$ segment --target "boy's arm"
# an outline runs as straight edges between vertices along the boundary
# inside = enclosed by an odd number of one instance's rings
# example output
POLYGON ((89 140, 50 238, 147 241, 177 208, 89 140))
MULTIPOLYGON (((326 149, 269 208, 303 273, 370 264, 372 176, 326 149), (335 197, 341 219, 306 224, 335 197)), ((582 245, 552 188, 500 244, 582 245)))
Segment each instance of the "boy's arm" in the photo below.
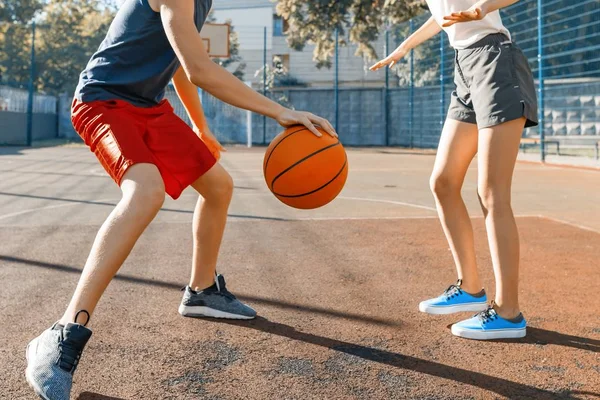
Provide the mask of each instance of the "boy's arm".
POLYGON ((391 68, 395 64, 407 54, 412 49, 431 38, 440 32, 441 28, 432 16, 418 29, 411 35, 392 53, 387 57, 381 60, 372 66, 370 70, 375 71, 387 65, 391 68))
POLYGON ((331 124, 325 119, 309 113, 290 110, 263 96, 250 88, 226 70, 212 61, 203 47, 202 41, 193 20, 194 12, 194 0, 156 0, 155 4, 160 13, 163 25, 169 41, 181 63, 187 77, 193 84, 205 90, 221 100, 234 106, 262 114, 276 120, 283 126, 289 126, 297 124, 303 124, 317 136, 321 136, 320 132, 315 128, 314 124, 318 124, 328 133, 333 136, 337 136, 331 124))
POLYGON ((209 129, 198 93, 197 86, 190 82, 182 67, 180 67, 176 72, 173 78, 173 83, 176 91, 189 117, 192 122, 194 131, 196 132, 216 158, 219 159, 221 151, 226 151, 209 129))
POLYGON ((505 7, 507 7, 518 2, 520 0, 481 0, 467 10, 459 12, 453 13, 451 15, 443 17, 447 22, 443 24, 443 27, 448 27, 458 23, 479 20, 483 19, 489 13, 505 7))

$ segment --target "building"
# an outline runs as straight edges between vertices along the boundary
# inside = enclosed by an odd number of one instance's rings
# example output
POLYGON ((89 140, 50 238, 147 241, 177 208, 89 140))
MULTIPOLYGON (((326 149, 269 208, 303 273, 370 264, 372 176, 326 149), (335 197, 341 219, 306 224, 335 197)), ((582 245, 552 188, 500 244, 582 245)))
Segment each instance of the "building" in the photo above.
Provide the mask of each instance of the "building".
MULTIPOLYGON (((255 72, 261 69, 264 64, 265 50, 267 62, 272 63, 274 57, 279 57, 287 68, 291 77, 308 86, 315 87, 329 87, 333 86, 335 71, 333 67, 329 69, 325 68, 317 69, 313 60, 313 54, 314 46, 307 44, 303 51, 296 51, 288 47, 285 36, 285 21, 276 15, 275 8, 276 4, 269 0, 214 0, 213 5, 214 15, 219 23, 230 19, 239 37, 240 45, 240 54, 247 65, 245 72, 245 79, 255 85, 259 84, 262 76, 255 77, 255 72)), ((339 78, 340 86, 355 87, 377 86, 381 87, 384 83, 384 72, 368 72, 368 64, 360 57, 355 56, 356 46, 340 47, 339 62, 339 78)), ((383 40, 375 47, 381 49, 378 54, 383 56, 383 40)))

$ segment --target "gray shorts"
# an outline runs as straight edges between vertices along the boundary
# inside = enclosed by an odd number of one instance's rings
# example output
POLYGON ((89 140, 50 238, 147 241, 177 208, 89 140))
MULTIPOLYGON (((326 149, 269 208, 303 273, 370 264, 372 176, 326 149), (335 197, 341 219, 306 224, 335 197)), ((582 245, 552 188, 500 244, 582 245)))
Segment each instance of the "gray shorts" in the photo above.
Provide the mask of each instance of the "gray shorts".
POLYGON ((538 122, 536 90, 534 84, 532 73, 526 58, 519 47, 502 34, 491 34, 469 47, 456 51, 455 70, 455 79, 456 89, 453 93, 448 113, 448 118, 468 123, 476 124, 480 129, 494 126, 523 117, 527 118, 526 127, 536 126, 538 122))

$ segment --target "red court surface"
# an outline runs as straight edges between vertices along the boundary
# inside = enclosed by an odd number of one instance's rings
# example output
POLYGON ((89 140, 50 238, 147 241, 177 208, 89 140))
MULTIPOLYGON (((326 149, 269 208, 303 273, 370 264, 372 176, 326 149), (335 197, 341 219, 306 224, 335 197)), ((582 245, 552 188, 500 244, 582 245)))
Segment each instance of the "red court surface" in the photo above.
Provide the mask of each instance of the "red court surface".
MULTIPOLYGON (((191 254, 191 221, 196 195, 188 190, 178 202, 168 200, 100 302, 91 324, 94 333, 75 376, 73 399, 500 399, 596 399, 600 397, 600 172, 519 163, 515 176, 514 204, 522 239, 521 307, 529 323, 528 337, 519 341, 474 342, 452 337, 448 326, 467 315, 429 316, 418 312, 418 301, 438 294, 456 279, 451 256, 438 221, 427 183, 434 155, 391 149, 349 150, 350 174, 346 188, 334 203, 315 211, 293 210, 281 204, 269 193, 262 178, 262 149, 232 149, 222 160, 237 184, 218 270, 226 276, 229 288, 258 310, 260 318, 249 322, 185 319, 176 312, 189 274, 191 254)), ((71 295, 97 229, 119 199, 119 191, 87 149, 61 147, 41 149, 0 148, 0 316, 4 328, 0 340, 0 399, 34 399, 24 379, 26 343, 60 317, 71 295)), ((493 295, 493 277, 481 213, 476 196, 476 170, 471 168, 463 192, 473 218, 482 279, 493 295)))

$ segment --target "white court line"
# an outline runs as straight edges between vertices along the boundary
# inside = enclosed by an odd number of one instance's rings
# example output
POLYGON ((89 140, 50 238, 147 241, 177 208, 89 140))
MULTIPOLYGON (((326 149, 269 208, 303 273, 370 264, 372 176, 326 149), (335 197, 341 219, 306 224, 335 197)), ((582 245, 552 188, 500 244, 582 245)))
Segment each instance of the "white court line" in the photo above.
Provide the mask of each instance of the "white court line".
MULTIPOLYGON (((64 204, 47 206, 29 209, 23 210, 17 212, 1 215, 0 216, 0 220, 38 211, 54 209, 77 205, 86 204, 77 202, 70 201, 64 204)), ((102 202, 115 201, 112 197, 111 199, 107 199, 93 200, 97 202, 102 202)), ((58 199, 54 201, 62 201, 58 199)))
MULTIPOLYGON (((337 198, 344 200, 362 201, 383 203, 410 207, 432 211, 436 211, 436 209, 430 207, 409 203, 390 200, 366 198, 340 196, 337 198)), ((0 220, 22 215, 34 212, 60 208, 76 205, 86 204, 70 201, 65 204, 46 206, 23 210, 7 214, 0 215, 0 220)), ((273 196, 269 193, 240 193, 239 196, 273 196)), ((96 202, 118 201, 113 198, 110 199, 92 200, 96 202)), ((184 194, 185 197, 198 196, 197 194, 184 194)), ((57 199, 56 201, 61 201, 57 199)))
POLYGON ((405 206, 437 212, 436 208, 410 203, 391 200, 381 199, 366 198, 354 197, 338 196, 338 199, 352 200, 372 202, 391 204, 405 206))
MULTIPOLYGON (((308 217, 292 218, 280 217, 285 221, 321 221, 344 220, 399 220, 422 219, 434 219, 438 216, 391 216, 389 217, 308 217)), ((537 214, 523 214, 519 215, 515 215, 515 218, 539 218, 574 227, 580 229, 600 234, 599 230, 586 226, 574 223, 560 219, 537 214)), ((0 220, 5 219, 34 212, 54 209, 77 205, 86 204, 84 203, 73 202, 69 201, 68 203, 41 207, 23 210, 8 214, 0 215, 0 220)), ((385 203, 424 209, 430 211, 438 211, 434 208, 415 204, 389 200, 339 196, 340 199, 361 201, 385 203)), ((231 217, 228 222, 234 222, 247 221, 250 219, 231 217)), ((119 199, 109 198, 107 199, 93 200, 99 202, 119 201, 119 199)), ((244 195, 260 195, 271 196, 266 193, 263 194, 249 193, 244 195)), ((484 216, 470 216, 471 219, 480 219, 484 216)))
POLYGON ((564 224, 569 226, 596 233, 600 234, 600 230, 595 229, 590 227, 574 223, 560 219, 552 217, 550 217, 542 215, 538 215, 537 217, 549 220, 557 223, 564 224))
MULTIPOLYGON (((358 201, 373 202, 389 204, 411 207, 430 211, 437 212, 437 208, 417 204, 385 199, 367 198, 357 197, 343 196, 339 196, 335 199, 358 201)), ((235 196, 254 196, 269 197, 273 197, 272 193, 264 192, 262 193, 236 193, 235 196)), ((180 197, 197 197, 197 194, 189 193, 185 193, 180 197)))

